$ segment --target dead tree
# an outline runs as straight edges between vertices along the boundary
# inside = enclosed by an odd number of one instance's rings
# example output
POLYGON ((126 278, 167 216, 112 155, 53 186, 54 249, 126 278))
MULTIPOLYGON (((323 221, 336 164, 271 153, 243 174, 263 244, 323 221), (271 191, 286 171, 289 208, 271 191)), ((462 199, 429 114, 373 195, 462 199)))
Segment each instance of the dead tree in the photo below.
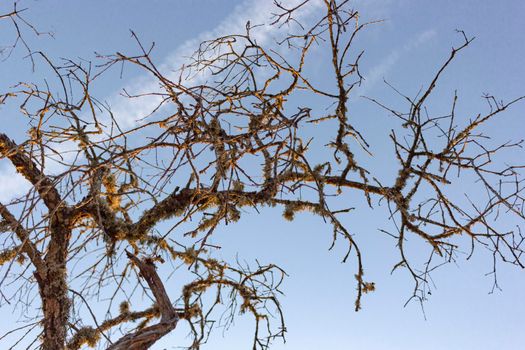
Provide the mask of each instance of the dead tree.
MULTIPOLYGON (((1 249, 0 306, 19 308, 29 321, 19 330, 27 347, 47 350, 74 349, 104 345, 109 349, 145 349, 174 330, 179 322, 188 322, 193 334, 192 348, 199 348, 208 338, 217 317, 230 322, 238 312, 254 315, 255 325, 253 349, 265 349, 286 331, 282 310, 277 297, 285 272, 273 264, 248 267, 214 259, 215 246, 208 242, 215 231, 240 219, 243 210, 262 210, 266 207, 282 207, 284 219, 293 220, 296 213, 306 211, 325 219, 335 239, 346 241, 349 250, 342 260, 355 262, 356 293, 355 310, 360 308, 363 294, 374 290, 374 283, 365 280, 362 254, 355 235, 340 221, 360 199, 372 207, 384 203, 393 227, 387 234, 394 238, 400 261, 393 268, 405 269, 414 279, 413 297, 422 301, 431 270, 455 259, 455 252, 469 242, 468 250, 482 247, 491 251, 495 260, 523 267, 523 238, 519 228, 509 229, 497 217, 524 219, 523 180, 519 164, 502 166, 498 156, 521 147, 521 142, 493 145, 489 140, 491 123, 524 97, 504 102, 487 95, 488 110, 466 116, 455 113, 459 98, 454 92, 449 115, 432 116, 429 104, 439 80, 457 55, 473 41, 460 31, 460 40, 418 96, 410 97, 392 88, 406 104, 406 110, 396 110, 375 99, 368 99, 400 122, 390 135, 392 150, 399 164, 385 175, 367 167, 366 160, 374 146, 352 122, 348 96, 363 80, 358 66, 363 55, 353 47, 361 31, 373 23, 360 23, 359 14, 347 1, 325 0, 315 19, 301 24, 294 15, 312 3, 306 0, 292 9, 277 1, 272 25, 289 27, 279 42, 260 46, 249 23, 246 31, 203 42, 193 57, 176 75, 163 73, 135 35, 140 54, 98 57, 96 68, 85 62, 63 61, 58 65, 41 52, 30 52, 31 58, 49 66, 57 86, 22 83, 0 96, 1 104, 18 104, 28 127, 25 135, 0 134, 0 157, 11 164, 31 185, 26 194, 0 205, 1 249), (148 98, 159 102, 149 115, 128 129, 119 126, 119 116, 90 93, 100 76, 121 65, 132 65, 152 76, 163 90, 126 97, 133 100, 148 98), (314 47, 325 55, 332 72, 329 83, 309 78, 309 54, 314 47), (157 269, 162 263, 187 266, 187 270, 174 270, 188 281, 181 290, 166 287, 167 274, 157 269), (428 247, 428 260, 421 266, 414 266, 406 241, 419 240, 428 247), (452 194, 460 182, 472 185, 485 196, 466 201, 452 194), (311 134, 311 124, 322 124, 331 134, 311 134), (151 299, 151 307, 144 308, 136 301, 145 295, 151 299), (314 97, 327 109, 320 110, 308 103, 314 97), (103 320, 98 316, 100 307, 108 308, 103 320)), ((11 21, 23 43, 20 27, 25 25, 17 10, 1 16, 0 21, 11 21)))

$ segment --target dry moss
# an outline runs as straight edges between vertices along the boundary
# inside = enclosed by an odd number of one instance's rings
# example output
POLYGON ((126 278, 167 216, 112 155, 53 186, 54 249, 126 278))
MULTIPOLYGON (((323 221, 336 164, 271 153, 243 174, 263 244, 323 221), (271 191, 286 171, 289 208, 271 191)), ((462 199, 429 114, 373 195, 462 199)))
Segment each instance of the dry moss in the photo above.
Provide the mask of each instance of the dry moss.
POLYGON ((109 205, 111 209, 116 210, 120 209, 120 196, 118 193, 117 185, 115 176, 113 174, 109 174, 103 178, 103 184, 106 190, 106 197, 109 205))
POLYGON ((15 248, 9 249, 1 251, 0 252, 0 266, 15 259, 17 257, 19 248, 17 247, 15 248))
POLYGON ((87 326, 82 328, 78 330, 74 336, 72 337, 68 343, 68 350, 75 350, 80 349, 83 345, 87 345, 90 347, 95 347, 100 339, 100 333, 95 329, 91 327, 87 326))

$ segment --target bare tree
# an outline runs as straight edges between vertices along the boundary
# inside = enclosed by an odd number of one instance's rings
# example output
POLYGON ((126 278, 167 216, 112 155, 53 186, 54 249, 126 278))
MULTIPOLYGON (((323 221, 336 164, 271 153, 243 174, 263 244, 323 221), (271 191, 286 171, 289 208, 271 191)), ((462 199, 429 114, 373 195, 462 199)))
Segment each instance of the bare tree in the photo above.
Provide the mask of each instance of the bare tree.
MULTIPOLYGON (((400 257, 394 269, 405 269, 414 280, 413 298, 423 301, 430 273, 438 266, 455 260, 457 249, 487 248, 495 260, 523 267, 523 237, 519 228, 509 229, 496 218, 512 216, 524 220, 523 180, 519 165, 501 165, 498 156, 521 146, 520 142, 495 145, 489 140, 491 123, 524 96, 504 102, 487 95, 488 108, 471 118, 455 114, 459 96, 454 92, 449 115, 432 116, 427 107, 436 85, 456 56, 473 41, 461 31, 460 40, 417 96, 408 96, 391 87, 407 108, 396 110, 375 99, 368 99, 400 122, 389 138, 399 165, 385 175, 369 170, 365 161, 371 154, 366 134, 353 125, 349 109, 349 95, 363 80, 358 67, 363 53, 353 45, 360 32, 373 23, 363 23, 348 1, 324 0, 315 20, 300 23, 295 13, 312 4, 307 0, 292 8, 276 0, 273 26, 287 26, 286 34, 276 44, 260 45, 249 22, 244 33, 232 34, 202 43, 192 59, 175 75, 163 73, 150 57, 152 47, 145 47, 134 34, 140 54, 98 57, 97 67, 85 62, 64 61, 57 64, 42 53, 29 51, 31 59, 47 64, 57 85, 20 84, 0 96, 1 104, 18 103, 27 123, 27 134, 15 138, 0 132, 0 154, 32 185, 25 195, 1 204, 0 307, 18 307, 26 316, 27 324, 0 337, 19 331, 27 347, 51 350, 104 346, 108 349, 145 349, 174 330, 179 322, 188 322, 194 338, 190 348, 199 348, 208 338, 218 319, 230 323, 238 312, 252 314, 255 321, 253 349, 265 349, 286 331, 278 295, 285 271, 273 264, 249 266, 215 259, 216 248, 209 240, 215 231, 238 220, 244 211, 280 207, 286 220, 293 220, 296 213, 306 211, 323 218, 331 229, 334 245, 339 238, 349 247, 343 260, 355 263, 356 292, 355 309, 359 311, 363 294, 373 291, 375 283, 365 280, 363 260, 356 236, 340 221, 356 202, 364 198, 371 208, 382 202, 388 205, 388 213, 393 229, 385 234, 393 238, 400 257), (110 69, 130 64, 153 76, 163 91, 127 96, 131 100, 158 101, 150 114, 130 128, 122 128, 110 108, 91 94, 93 84, 110 69), (314 47, 329 57, 332 73, 328 82, 309 78, 309 56, 314 47), (419 239, 428 249, 428 260, 422 264, 413 261, 405 242, 419 239), (451 194, 462 182, 473 186, 483 195, 466 201, 451 194), (170 272, 189 280, 180 291, 165 287, 170 272), (332 133, 312 134, 313 125, 322 124, 332 133), (136 309, 140 298, 150 298, 151 307, 136 309), (156 270, 163 263, 188 269, 156 270), (308 103, 312 98, 324 107, 324 111, 308 103), (103 321, 100 317, 100 307, 108 308, 103 321)), ((0 18, 13 24, 21 41, 20 26, 27 25, 16 8, 0 18)))

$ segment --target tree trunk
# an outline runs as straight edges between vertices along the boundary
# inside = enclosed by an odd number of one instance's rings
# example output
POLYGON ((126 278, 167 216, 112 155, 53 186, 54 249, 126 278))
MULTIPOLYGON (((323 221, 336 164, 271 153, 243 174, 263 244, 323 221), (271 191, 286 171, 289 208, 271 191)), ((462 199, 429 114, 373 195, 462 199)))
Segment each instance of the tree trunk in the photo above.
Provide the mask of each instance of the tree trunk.
POLYGON ((64 221, 68 219, 61 215, 55 215, 53 221, 56 223, 51 225, 51 239, 45 259, 46 272, 45 276, 39 276, 43 279, 40 284, 40 294, 42 299, 43 311, 43 337, 42 350, 61 350, 65 349, 68 322, 71 303, 68 294, 66 262, 68 244, 71 233, 64 221))

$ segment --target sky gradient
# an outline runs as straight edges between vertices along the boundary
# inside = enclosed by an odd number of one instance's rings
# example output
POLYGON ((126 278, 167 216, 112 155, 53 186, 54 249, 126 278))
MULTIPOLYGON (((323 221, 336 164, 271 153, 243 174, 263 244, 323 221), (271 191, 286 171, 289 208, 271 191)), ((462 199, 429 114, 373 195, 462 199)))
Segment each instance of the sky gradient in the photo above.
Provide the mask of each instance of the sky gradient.
MULTIPOLYGON (((288 331, 286 344, 276 341, 273 348, 290 350, 309 349, 411 350, 518 349, 523 345, 523 327, 525 323, 525 273, 512 266, 499 265, 498 281, 503 290, 491 294, 492 287, 490 254, 479 249, 469 261, 460 256, 457 264, 449 264, 432 275, 435 286, 423 310, 417 302, 405 304, 411 293, 412 284, 404 271, 389 273, 397 258, 394 246, 377 228, 391 227, 382 207, 375 211, 359 206, 362 210, 349 216, 344 223, 360 236, 365 262, 366 278, 376 283, 377 290, 363 298, 363 309, 357 313, 353 311, 355 294, 354 261, 341 265, 344 246, 328 251, 331 241, 330 227, 319 218, 303 213, 292 223, 284 221, 279 210, 267 209, 259 215, 247 212, 238 224, 222 228, 213 242, 224 246, 220 254, 226 259, 233 259, 238 254, 248 261, 274 262, 284 268, 289 275, 284 284, 282 301, 288 331)), ((366 51, 361 68, 366 81, 350 100, 351 113, 363 127, 373 130, 376 126, 379 132, 369 135, 371 143, 379 145, 369 166, 381 169, 392 162, 382 140, 389 133, 390 118, 359 96, 368 95, 396 104, 399 100, 384 83, 384 78, 412 97, 424 86, 460 39, 454 29, 459 29, 476 38, 470 47, 462 53, 442 80, 434 103, 437 111, 446 110, 456 88, 461 98, 460 110, 467 115, 486 109, 481 96, 488 92, 507 100, 525 94, 525 47, 522 34, 525 3, 521 0, 499 1, 362 0, 354 2, 364 18, 386 20, 366 31, 359 43, 366 51)), ((253 23, 268 23, 271 0, 251 0, 107 1, 97 0, 82 2, 47 0, 24 0, 21 5, 29 8, 26 18, 41 29, 52 31, 55 38, 43 37, 31 40, 32 48, 44 50, 55 58, 63 57, 93 59, 95 53, 136 52, 129 30, 136 32, 143 42, 155 41, 154 59, 168 70, 183 63, 200 41, 227 33, 242 31, 247 20, 253 23)), ((141 106, 127 105, 117 98, 120 90, 149 87, 150 79, 131 69, 120 78, 105 80, 97 85, 96 95, 105 97, 122 118, 134 124, 133 113, 141 106)), ((242 315, 229 330, 215 330, 206 349, 249 349, 253 322, 242 315)), ((496 138, 520 140, 525 136, 525 104, 520 103, 489 127, 496 138)), ((19 56, 0 65, 1 89, 18 81, 40 79, 38 72, 32 74, 22 52, 15 52, 19 56)), ((0 199, 10 198, 24 188, 25 184, 3 160, 0 164, 0 199)), ((182 323, 172 334, 159 341, 152 349, 175 349, 188 343, 187 330, 182 323)), ((21 124, 4 122, 13 118, 1 110, 2 132, 20 132, 21 124)), ((275 29, 265 26, 259 39, 271 42, 275 29)), ((330 74, 329 66, 320 63, 316 75, 330 74)), ((172 280, 174 290, 182 287, 172 280)))

